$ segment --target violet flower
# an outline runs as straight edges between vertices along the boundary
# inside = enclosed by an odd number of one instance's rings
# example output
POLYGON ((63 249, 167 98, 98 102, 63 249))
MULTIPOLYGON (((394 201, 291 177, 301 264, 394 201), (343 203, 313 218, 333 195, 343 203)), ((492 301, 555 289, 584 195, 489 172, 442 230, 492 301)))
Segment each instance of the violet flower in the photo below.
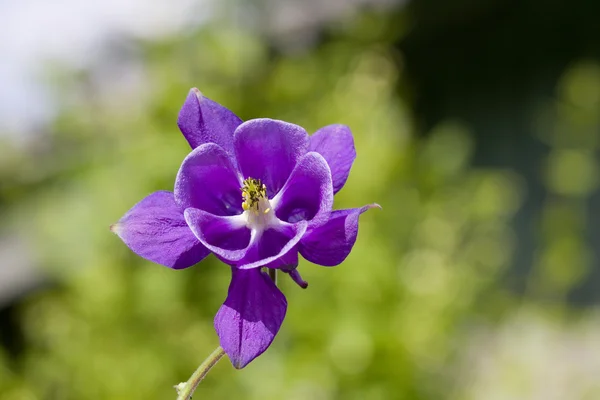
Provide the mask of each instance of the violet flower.
POLYGON ((220 259, 231 266, 232 276, 227 298, 215 317, 214 323, 222 347, 236 368, 242 368, 268 348, 281 326, 287 309, 286 298, 261 267, 278 269, 286 273, 304 289, 307 285, 297 271, 298 253, 311 262, 326 266, 336 266, 349 255, 357 236, 359 215, 376 204, 360 208, 332 211, 333 197, 344 185, 356 155, 352 136, 348 126, 332 125, 322 128, 310 137, 301 126, 273 119, 256 119, 243 122, 229 110, 204 96, 196 89, 192 88, 179 114, 178 125, 193 150, 184 160, 176 177, 174 193, 163 191, 152 193, 128 211, 112 229, 133 252, 149 260, 174 269, 183 269, 196 264, 212 252, 220 259))

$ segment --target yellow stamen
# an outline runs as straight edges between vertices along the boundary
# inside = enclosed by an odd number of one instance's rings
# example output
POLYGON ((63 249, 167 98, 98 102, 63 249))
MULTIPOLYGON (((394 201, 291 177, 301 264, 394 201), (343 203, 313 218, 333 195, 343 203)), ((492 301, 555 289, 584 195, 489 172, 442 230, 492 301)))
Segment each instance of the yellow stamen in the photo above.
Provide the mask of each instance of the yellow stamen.
POLYGON ((259 208, 259 203, 261 199, 266 199, 266 185, 263 184, 260 179, 248 178, 243 183, 244 186, 241 188, 243 201, 242 208, 246 211, 252 209, 257 213, 259 208))
POLYGON ((277 219, 273 212, 268 198, 266 185, 262 183, 260 179, 249 178, 243 181, 243 187, 241 188, 242 198, 242 206, 246 220, 246 225, 254 230, 261 231, 266 230, 270 226, 277 223, 277 219))

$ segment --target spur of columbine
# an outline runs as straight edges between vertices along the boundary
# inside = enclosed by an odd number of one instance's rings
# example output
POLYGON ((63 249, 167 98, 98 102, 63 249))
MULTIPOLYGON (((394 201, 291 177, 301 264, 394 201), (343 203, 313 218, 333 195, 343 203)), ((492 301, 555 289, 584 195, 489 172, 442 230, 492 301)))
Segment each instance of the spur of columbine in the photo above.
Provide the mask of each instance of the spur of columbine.
POLYGON ((347 257, 356 241, 359 215, 376 204, 353 209, 332 210, 333 197, 345 184, 356 155, 352 135, 348 127, 341 125, 326 126, 310 136, 301 126, 281 121, 261 118, 243 122, 229 110, 204 96, 196 89, 192 88, 179 114, 178 126, 193 149, 183 161, 175 181, 174 192, 161 191, 150 194, 131 209, 111 228, 133 252, 151 261, 176 269, 191 267, 212 253, 231 267, 232 275, 227 298, 216 315, 214 323, 222 347, 236 368, 242 368, 268 348, 282 324, 287 308, 286 298, 262 268, 277 269, 286 273, 304 289, 307 285, 297 270, 299 253, 308 261, 325 266, 336 266, 347 257))

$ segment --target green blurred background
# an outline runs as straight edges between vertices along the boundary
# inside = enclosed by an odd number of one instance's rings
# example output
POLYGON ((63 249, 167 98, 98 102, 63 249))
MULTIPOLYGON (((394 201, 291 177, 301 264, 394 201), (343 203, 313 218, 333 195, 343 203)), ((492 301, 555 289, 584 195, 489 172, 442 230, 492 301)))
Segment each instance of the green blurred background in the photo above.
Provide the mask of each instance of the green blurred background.
MULTIPOLYGON (((600 207, 598 151, 600 140, 600 5, 597 1, 515 0, 397 1, 390 0, 318 1, 283 0, 203 1, 185 5, 199 17, 153 35, 141 35, 111 26, 107 38, 78 56, 82 63, 47 56, 36 77, 51 111, 39 113, 36 90, 20 92, 26 106, 15 123, 0 130, 0 399, 175 399, 173 385, 185 380, 218 343, 212 319, 225 297, 230 276, 228 268, 211 257, 191 269, 175 272, 135 256, 107 228, 136 202, 154 190, 171 190, 179 164, 190 150, 174 122, 189 89, 194 86, 244 119, 267 117, 298 123, 311 132, 326 124, 345 123, 353 129, 358 155, 346 186, 336 197, 336 209, 377 202, 384 208, 363 214, 357 244, 348 259, 336 268, 324 268, 302 261, 299 269, 311 286, 304 291, 287 279, 279 280, 289 304, 285 323, 270 349, 240 372, 223 359, 200 386, 194 399, 499 399, 600 400, 600 256, 598 251, 600 207)), ((24 27, 36 41, 53 34, 69 51, 85 24, 74 24, 72 31, 26 22, 24 27)), ((124 22, 126 27, 157 16, 142 7, 124 22)), ((49 6, 68 21, 78 18, 68 3, 49 6)), ((118 15, 125 3, 107 2, 107 15, 118 15)), ((23 37, 3 35, 0 44, 19 44, 23 37)), ((42 12, 32 0, 23 7, 34 16, 42 12)), ((96 2, 81 2, 78 9, 92 8, 96 2)), ((5 90, 0 103, 14 102, 5 90)))

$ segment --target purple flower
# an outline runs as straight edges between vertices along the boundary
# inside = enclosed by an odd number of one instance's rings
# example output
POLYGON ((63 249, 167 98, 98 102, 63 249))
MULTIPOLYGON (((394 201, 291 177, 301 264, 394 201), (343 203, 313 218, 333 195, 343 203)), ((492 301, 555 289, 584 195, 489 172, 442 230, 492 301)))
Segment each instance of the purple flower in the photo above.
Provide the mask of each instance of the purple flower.
POLYGON ((287 308, 286 298, 261 267, 274 268, 286 273, 304 289, 307 285, 297 271, 298 253, 311 262, 326 266, 336 266, 348 256, 357 238, 359 215, 374 205, 354 209, 332 210, 333 197, 344 185, 356 155, 352 136, 348 126, 330 125, 319 130, 311 136, 301 127, 290 123, 269 119, 256 119, 243 122, 229 110, 205 97, 196 89, 192 89, 179 114, 178 125, 193 150, 184 160, 176 177, 174 192, 160 191, 151 194, 133 207, 111 228, 133 252, 149 260, 177 270, 190 267, 212 253, 231 266, 232 278, 227 298, 215 317, 215 327, 222 346, 236 368, 242 368, 268 348, 282 324, 287 308))

